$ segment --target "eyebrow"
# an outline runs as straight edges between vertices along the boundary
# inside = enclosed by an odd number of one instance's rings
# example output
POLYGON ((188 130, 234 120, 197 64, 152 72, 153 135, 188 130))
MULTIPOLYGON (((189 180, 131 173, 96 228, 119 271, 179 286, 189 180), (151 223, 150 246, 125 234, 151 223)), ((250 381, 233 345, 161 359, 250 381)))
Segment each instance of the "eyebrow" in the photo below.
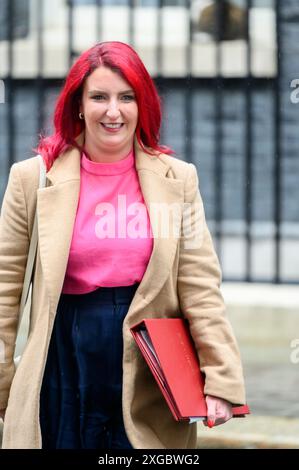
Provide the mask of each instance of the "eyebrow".
MULTIPOLYGON (((90 90, 89 92, 88 90, 88 95, 95 94, 95 93, 110 94, 102 90, 90 90)), ((123 91, 118 94, 120 95, 128 93, 133 93, 135 92, 131 89, 129 89, 124 91, 123 91)))

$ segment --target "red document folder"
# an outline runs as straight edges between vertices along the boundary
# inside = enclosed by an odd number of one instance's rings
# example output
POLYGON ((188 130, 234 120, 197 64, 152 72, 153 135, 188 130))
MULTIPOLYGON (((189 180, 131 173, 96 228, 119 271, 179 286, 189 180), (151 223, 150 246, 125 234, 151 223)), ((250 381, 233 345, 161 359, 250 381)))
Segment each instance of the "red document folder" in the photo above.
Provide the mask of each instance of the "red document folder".
MULTIPOLYGON (((204 392, 204 375, 200 370, 198 358, 193 341, 189 332, 187 322, 181 318, 175 318, 173 319, 146 319, 133 326, 130 330, 141 352, 150 368, 157 383, 161 390, 174 417, 177 421, 184 420, 191 422, 206 418, 207 414, 207 410, 204 392)), ((242 406, 233 406, 233 417, 242 417, 251 412, 246 404, 242 406)))

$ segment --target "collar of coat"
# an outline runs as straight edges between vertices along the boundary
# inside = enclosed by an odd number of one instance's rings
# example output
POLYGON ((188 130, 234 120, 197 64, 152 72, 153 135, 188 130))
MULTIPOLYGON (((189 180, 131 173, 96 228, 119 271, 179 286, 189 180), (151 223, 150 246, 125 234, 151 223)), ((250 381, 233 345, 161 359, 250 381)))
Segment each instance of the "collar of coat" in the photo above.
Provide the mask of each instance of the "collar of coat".
MULTIPOLYGON (((59 183, 80 178, 80 151, 76 148, 72 148, 67 151, 56 159, 47 174, 47 178, 53 184, 59 183)), ((161 176, 165 176, 170 168, 170 164, 156 155, 149 155, 143 151, 135 136, 134 142, 135 160, 136 171, 144 170, 148 170, 160 175, 161 176)), ((76 140, 79 145, 83 147, 84 141, 84 133, 81 133, 76 140)))
MULTIPOLYGON (((151 156, 144 152, 135 139, 135 152, 136 168, 143 197, 149 213, 154 240, 152 253, 146 270, 132 302, 127 316, 133 323, 139 319, 138 315, 158 294, 170 273, 175 256, 180 231, 184 198, 184 181, 174 177, 173 168, 178 160, 165 154, 151 156), (168 219, 169 229, 166 234, 161 232, 161 217, 165 221, 164 209, 173 205, 179 208, 179 213, 170 210, 167 215, 168 219), (160 216, 156 212, 162 209, 160 216)), ((51 312, 55 314, 62 288, 66 271, 73 230, 80 193, 80 150, 72 148, 55 160, 47 175, 47 187, 38 189, 37 194, 37 210, 40 257, 45 281, 49 295, 51 312)), ((82 134, 77 142, 82 143, 82 138, 82 134)))

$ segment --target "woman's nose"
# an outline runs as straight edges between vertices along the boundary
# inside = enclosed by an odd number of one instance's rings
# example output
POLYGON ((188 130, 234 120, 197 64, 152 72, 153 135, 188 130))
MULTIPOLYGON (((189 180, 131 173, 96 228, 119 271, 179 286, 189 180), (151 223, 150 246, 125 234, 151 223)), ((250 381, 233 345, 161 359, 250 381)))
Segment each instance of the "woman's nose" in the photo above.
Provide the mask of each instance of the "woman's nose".
POLYGON ((119 106, 117 102, 116 101, 113 101, 109 102, 106 113, 108 117, 113 118, 117 118, 120 114, 119 106))

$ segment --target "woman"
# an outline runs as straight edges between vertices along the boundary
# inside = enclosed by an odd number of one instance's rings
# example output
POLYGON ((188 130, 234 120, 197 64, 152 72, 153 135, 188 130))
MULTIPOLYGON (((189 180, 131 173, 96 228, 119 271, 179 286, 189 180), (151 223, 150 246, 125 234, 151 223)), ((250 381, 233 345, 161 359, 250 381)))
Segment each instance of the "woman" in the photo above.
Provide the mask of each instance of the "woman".
POLYGON ((220 269, 204 216, 195 167, 171 156, 172 150, 159 144, 161 116, 159 98, 153 82, 136 52, 128 45, 115 41, 100 43, 83 53, 72 67, 56 105, 54 120, 55 134, 41 140, 38 149, 47 167, 47 187, 38 190, 38 156, 12 165, 2 209, 0 233, 0 306, 1 338, 5 345, 5 360, 1 364, 0 410, 5 417, 3 448, 196 448, 196 426, 174 420, 148 368, 133 341, 129 328, 145 317, 176 317, 180 315, 188 319, 192 336, 200 355, 202 369, 206 376, 205 389, 209 426, 225 423, 232 415, 232 405, 245 404, 242 370, 237 344, 227 319, 219 287, 220 269), (33 283, 30 335, 20 364, 15 374, 13 359, 18 309, 30 236, 36 207, 38 219, 38 250, 33 283), (166 206, 169 210, 159 223, 156 213, 166 206))

